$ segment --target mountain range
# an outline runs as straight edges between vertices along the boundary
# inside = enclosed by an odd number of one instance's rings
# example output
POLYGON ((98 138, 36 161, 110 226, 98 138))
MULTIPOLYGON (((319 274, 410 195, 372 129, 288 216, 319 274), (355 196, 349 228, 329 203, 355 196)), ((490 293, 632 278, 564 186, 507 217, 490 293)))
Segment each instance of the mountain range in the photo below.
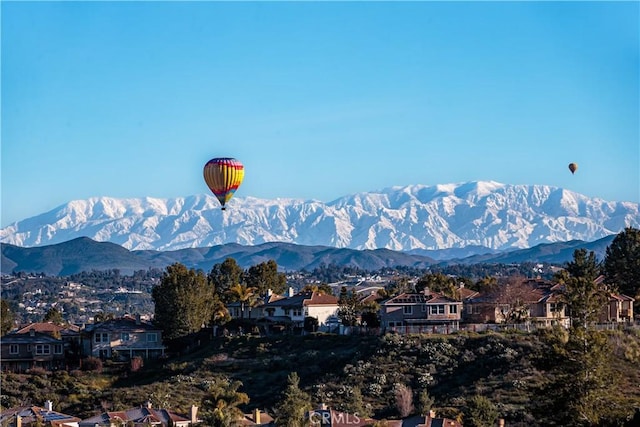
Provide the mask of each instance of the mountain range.
POLYGON ((274 242, 313 247, 317 246, 361 250, 385 249, 419 255, 429 255, 429 251, 458 250, 473 255, 531 248, 543 244, 577 241, 592 242, 618 233, 626 227, 640 228, 639 203, 615 202, 592 198, 565 189, 543 185, 512 185, 489 181, 476 181, 456 184, 396 186, 381 190, 344 196, 328 203, 315 200, 283 199, 233 198, 224 212, 214 196, 204 195, 168 199, 150 198, 122 199, 103 197, 72 201, 48 212, 12 224, 0 230, 0 242, 21 247, 51 245, 85 237, 101 242, 111 242, 130 250, 172 251, 190 248, 208 248, 232 243, 244 246, 253 246, 274 242))
POLYGON ((178 262, 188 267, 209 272, 212 267, 228 258, 233 258, 244 269, 273 259, 281 270, 288 271, 312 270, 322 264, 358 267, 369 271, 405 266, 424 268, 435 265, 493 263, 509 264, 526 262, 560 264, 571 260, 576 249, 584 248, 595 253, 599 259, 603 259, 607 248, 615 236, 611 235, 593 242, 574 241, 539 245, 533 248, 495 253, 486 253, 455 259, 456 250, 431 251, 432 257, 387 249, 361 250, 320 246, 308 246, 274 242, 245 246, 234 243, 210 247, 182 249, 173 251, 161 251, 143 250, 131 251, 111 242, 97 242, 85 237, 77 238, 60 244, 26 248, 8 244, 1 244, 1 268, 3 273, 18 272, 44 273, 50 276, 65 276, 85 271, 118 269, 123 274, 130 275, 135 271, 153 268, 163 269, 167 266, 178 262))

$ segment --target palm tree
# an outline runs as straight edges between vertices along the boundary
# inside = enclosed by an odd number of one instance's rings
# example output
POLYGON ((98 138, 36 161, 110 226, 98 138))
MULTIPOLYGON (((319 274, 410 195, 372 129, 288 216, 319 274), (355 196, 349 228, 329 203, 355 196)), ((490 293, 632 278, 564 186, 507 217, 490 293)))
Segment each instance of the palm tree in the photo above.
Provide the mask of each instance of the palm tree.
POLYGON ((258 296, 256 293, 256 288, 241 284, 236 284, 228 289, 227 293, 229 296, 231 302, 240 302, 241 308, 241 319, 244 319, 244 314, 245 306, 253 307, 257 301, 258 296))

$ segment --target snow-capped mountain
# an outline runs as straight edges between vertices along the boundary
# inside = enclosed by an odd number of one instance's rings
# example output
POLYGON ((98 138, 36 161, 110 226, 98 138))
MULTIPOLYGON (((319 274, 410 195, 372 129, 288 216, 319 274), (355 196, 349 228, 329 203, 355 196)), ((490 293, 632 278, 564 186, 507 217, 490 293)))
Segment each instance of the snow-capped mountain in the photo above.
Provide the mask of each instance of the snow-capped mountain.
POLYGON ((170 199, 147 198, 123 199, 104 197, 73 201, 49 212, 15 223, 0 230, 0 242, 26 247, 60 243, 82 236, 98 241, 110 241, 131 250, 153 249, 161 251, 235 243, 253 246, 265 242, 287 242, 302 245, 318 245, 357 249, 384 248, 401 251, 421 249, 430 250, 482 246, 497 250, 528 248, 539 244, 573 240, 593 241, 620 232, 626 227, 640 228, 639 204, 628 202, 610 202, 589 197, 560 188, 542 185, 509 185, 491 181, 480 181, 457 184, 392 187, 383 190, 349 195, 328 203, 313 200, 281 199, 233 198, 224 212, 213 196, 201 195, 170 199))

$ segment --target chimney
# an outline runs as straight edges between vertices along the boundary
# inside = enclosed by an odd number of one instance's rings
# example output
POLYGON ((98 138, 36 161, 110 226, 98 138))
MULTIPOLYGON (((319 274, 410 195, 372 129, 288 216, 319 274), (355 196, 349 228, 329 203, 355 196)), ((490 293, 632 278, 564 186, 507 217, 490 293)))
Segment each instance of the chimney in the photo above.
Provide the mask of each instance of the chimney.
POLYGON ((20 415, 16 415, 16 427, 22 427, 22 417, 20 415))
POLYGON ((327 405, 323 402, 322 404, 321 402, 320 409, 322 410, 326 410, 328 409, 327 405))
POLYGON ((260 423, 261 425, 261 413, 259 408, 256 408, 254 411, 254 423, 259 425, 260 423))
POLYGON ((505 420, 502 418, 501 417, 498 421, 499 425, 499 427, 504 427, 505 425, 505 420))
POLYGON ((33 337, 35 336, 35 329, 33 328, 32 327, 29 331, 30 336, 33 337))
POLYGON ((146 405, 147 409, 152 409, 152 403, 150 400, 146 402, 146 405))
POLYGON ((430 410, 428 416, 430 418, 435 418, 436 416, 436 414, 434 410, 430 410))
POLYGON ((136 325, 140 325, 141 323, 141 318, 140 314, 136 314, 135 319, 135 323, 136 325))
POLYGON ((52 402, 51 400, 47 400, 45 403, 45 410, 48 411, 52 411, 52 402))
POLYGON ((273 295, 273 293, 272 289, 268 288, 266 293, 267 297, 269 297, 273 295))
POLYGON ((198 407, 194 405, 192 405, 189 412, 190 422, 192 425, 197 423, 198 421, 197 417, 198 407))
POLYGON ((293 288, 294 287, 290 287, 288 288, 288 292, 287 296, 289 297, 293 297, 295 294, 295 292, 293 288))

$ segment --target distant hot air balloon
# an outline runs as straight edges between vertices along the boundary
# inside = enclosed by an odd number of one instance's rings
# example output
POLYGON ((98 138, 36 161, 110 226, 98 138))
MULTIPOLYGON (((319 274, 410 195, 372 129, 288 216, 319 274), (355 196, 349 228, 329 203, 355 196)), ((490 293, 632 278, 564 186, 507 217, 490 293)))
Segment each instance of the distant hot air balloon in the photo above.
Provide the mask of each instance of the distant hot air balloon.
POLYGON ((570 163, 568 166, 572 174, 574 174, 577 169, 578 169, 578 165, 575 163, 570 163))
POLYGON ((222 210, 225 210, 225 204, 231 199, 243 180, 244 176, 244 167, 242 163, 236 159, 232 158, 213 158, 205 164, 203 173, 206 184, 219 201, 222 206, 222 210))

